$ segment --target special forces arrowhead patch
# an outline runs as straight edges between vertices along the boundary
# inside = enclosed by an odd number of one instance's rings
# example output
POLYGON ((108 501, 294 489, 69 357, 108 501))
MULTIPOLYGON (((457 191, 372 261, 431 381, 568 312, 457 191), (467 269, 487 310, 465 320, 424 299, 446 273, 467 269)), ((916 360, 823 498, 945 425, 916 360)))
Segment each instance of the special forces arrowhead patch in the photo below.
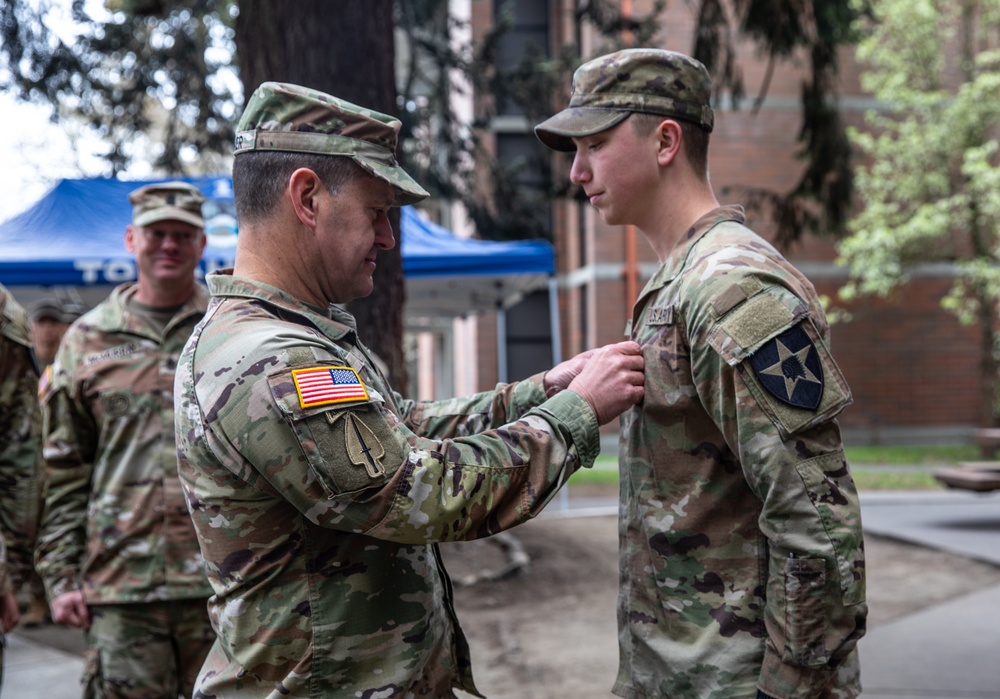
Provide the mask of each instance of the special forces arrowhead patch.
POLYGON ((750 357, 751 364, 759 381, 767 391, 784 403, 809 410, 816 410, 822 398, 824 389, 824 376, 817 349, 801 325, 797 325, 767 342, 750 357))
POLYGON ((372 429, 353 414, 345 410, 337 413, 327 413, 326 417, 330 425, 335 425, 339 419, 344 418, 345 424, 345 449, 352 463, 358 466, 364 466, 370 478, 376 478, 385 474, 385 469, 381 461, 385 454, 385 450, 372 429))

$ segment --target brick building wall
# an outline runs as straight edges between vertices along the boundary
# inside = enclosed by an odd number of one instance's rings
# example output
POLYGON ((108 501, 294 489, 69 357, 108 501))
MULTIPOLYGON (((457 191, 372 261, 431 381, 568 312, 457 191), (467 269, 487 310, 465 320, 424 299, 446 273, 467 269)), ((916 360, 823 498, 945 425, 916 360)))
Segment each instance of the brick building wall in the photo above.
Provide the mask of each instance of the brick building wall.
MULTIPOLYGON (((962 441, 969 430, 980 423, 983 406, 979 365, 981 356, 982 335, 978 327, 961 325, 955 316, 941 308, 940 301, 951 286, 951 276, 920 275, 888 299, 873 298, 842 305, 851 315, 851 321, 835 323, 832 329, 833 352, 852 389, 855 401, 843 414, 841 423, 862 442, 895 442, 962 441)), ((841 280, 813 280, 818 292, 834 294, 841 280)))

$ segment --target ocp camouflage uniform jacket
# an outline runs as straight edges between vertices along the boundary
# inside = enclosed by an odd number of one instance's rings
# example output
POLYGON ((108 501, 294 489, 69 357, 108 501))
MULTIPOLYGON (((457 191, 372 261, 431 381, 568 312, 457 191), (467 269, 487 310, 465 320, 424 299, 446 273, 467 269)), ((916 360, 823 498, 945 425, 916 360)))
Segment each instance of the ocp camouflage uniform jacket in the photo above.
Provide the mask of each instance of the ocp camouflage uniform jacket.
POLYGON ((206 598, 212 593, 204 573, 204 565, 178 476, 174 429, 173 381, 178 355, 207 306, 207 293, 201 286, 174 316, 161 334, 126 306, 136 287, 128 283, 113 290, 110 297, 72 324, 64 336, 53 367, 53 384, 43 399, 44 464, 47 489, 37 552, 37 566, 50 598, 80 588, 88 604, 110 604, 206 598))
POLYGON ((866 614, 863 545, 859 503, 834 417, 851 401, 849 389, 828 351, 828 323, 811 284, 762 239, 743 226, 742 209, 725 206, 698 220, 650 280, 634 307, 631 337, 642 346, 646 373, 644 402, 622 415, 619 628, 621 663, 614 693, 628 698, 667 697, 673 699, 752 698, 759 695, 780 698, 851 697, 859 693, 856 642, 864 634, 866 614))
POLYGON ((535 516, 576 468, 591 465, 599 450, 598 424, 590 407, 577 393, 565 390, 546 401, 540 376, 466 398, 424 403, 406 401, 393 391, 358 339, 353 317, 334 307, 329 317, 274 288, 227 274, 209 276, 212 305, 186 348, 177 374, 178 436, 182 476, 215 594, 208 604, 218 636, 197 684, 201 697, 453 697, 452 686, 475 693, 467 644, 454 613, 451 585, 434 542, 468 540, 491 535, 535 516), (299 372, 308 376, 337 374, 348 379, 341 401, 315 405, 299 372))
POLYGON ((37 516, 38 461, 40 449, 39 408, 37 395, 39 374, 32 352, 28 316, 24 309, 15 301, 6 288, 0 285, 0 595, 15 590, 31 571, 37 516))

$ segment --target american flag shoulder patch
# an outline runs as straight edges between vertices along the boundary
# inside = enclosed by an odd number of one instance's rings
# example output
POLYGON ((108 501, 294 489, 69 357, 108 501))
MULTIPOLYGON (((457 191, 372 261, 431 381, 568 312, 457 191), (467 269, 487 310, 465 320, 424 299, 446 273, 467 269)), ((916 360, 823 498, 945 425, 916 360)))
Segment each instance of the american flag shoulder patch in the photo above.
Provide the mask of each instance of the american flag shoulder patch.
POLYGON ((368 393, 356 370, 348 366, 320 366, 293 370, 292 374, 301 407, 305 408, 338 403, 364 401, 368 401, 368 393))

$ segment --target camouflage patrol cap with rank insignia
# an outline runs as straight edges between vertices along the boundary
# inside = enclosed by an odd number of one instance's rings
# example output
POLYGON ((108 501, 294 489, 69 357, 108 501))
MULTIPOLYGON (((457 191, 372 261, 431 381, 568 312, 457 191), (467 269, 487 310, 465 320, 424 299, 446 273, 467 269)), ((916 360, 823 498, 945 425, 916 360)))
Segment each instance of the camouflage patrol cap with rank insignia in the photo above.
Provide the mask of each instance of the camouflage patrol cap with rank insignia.
POLYGON ((202 204, 206 200, 197 187, 185 182, 176 181, 150 184, 133 191, 127 196, 133 207, 133 225, 142 227, 164 220, 176 220, 204 229, 205 222, 202 213, 202 204))
POLYGON ((681 53, 657 49, 640 48, 623 50, 594 59, 580 66, 574 74, 570 103, 569 107, 536 126, 535 133, 541 142, 553 150, 571 152, 576 149, 572 139, 596 134, 617 125, 633 112, 656 114, 692 122, 711 132, 714 124, 714 115, 710 104, 712 84, 708 71, 701 63, 681 53))
POLYGON ((315 90, 287 83, 265 82, 254 91, 238 124, 234 152, 235 156, 254 151, 284 151, 348 157, 370 174, 392 185, 396 191, 395 204, 400 206, 415 203, 428 197, 428 193, 400 167, 395 155, 398 133, 402 124, 399 120, 374 110, 365 108, 315 90))

